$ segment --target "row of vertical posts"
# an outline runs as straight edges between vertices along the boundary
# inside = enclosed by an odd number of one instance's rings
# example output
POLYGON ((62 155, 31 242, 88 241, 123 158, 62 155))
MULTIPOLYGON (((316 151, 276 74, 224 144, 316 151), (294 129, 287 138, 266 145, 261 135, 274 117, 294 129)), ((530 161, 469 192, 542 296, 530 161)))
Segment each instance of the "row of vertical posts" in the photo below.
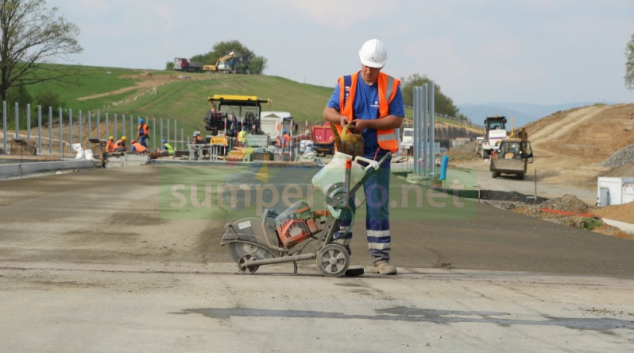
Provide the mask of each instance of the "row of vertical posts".
POLYGON ((435 176, 435 166, 434 162, 435 150, 435 111, 434 100, 435 86, 433 80, 428 84, 414 87, 414 151, 413 155, 414 159, 414 165, 413 174, 425 177, 431 177, 435 176))
MULTIPOLYGON (((8 121, 7 110, 7 101, 2 101, 2 107, 3 151, 8 152, 7 143, 8 145, 7 126, 8 121)), ((48 107, 48 152, 53 154, 53 107, 48 107)), ((157 149, 156 135, 160 134, 160 141, 164 139, 163 132, 163 119, 159 119, 160 132, 156 131, 156 119, 152 119, 152 128, 149 133, 153 136, 152 143, 152 148, 157 149)), ((42 106, 37 106, 38 132, 38 151, 42 153, 42 123, 43 119, 42 112, 42 106)), ((72 109, 68 109, 68 150, 72 153, 73 133, 73 113, 72 109)), ((64 134, 62 122, 63 120, 63 111, 60 107, 58 110, 59 126, 59 151, 64 152, 63 139, 64 134)), ((27 122, 27 140, 31 140, 31 113, 30 104, 26 104, 27 122)), ((15 133, 14 138, 19 140, 19 104, 15 102, 15 133)), ((78 139, 80 143, 83 139, 82 126, 83 117, 81 109, 78 113, 78 130, 79 134, 78 139)), ((92 133, 92 111, 87 112, 88 132, 88 139, 93 138, 92 133)), ((101 139, 101 119, 100 112, 97 112, 96 120, 97 138, 101 139)), ((118 141, 118 116, 114 113, 114 139, 118 141)), ((105 130, 105 140, 110 136, 109 115, 107 112, 105 118, 106 127, 105 130)), ((122 125, 122 136, 126 136, 126 115, 121 115, 122 125)), ((129 115, 129 130, 131 136, 134 132, 134 117, 129 115)), ((178 144, 178 136, 177 121, 174 119, 174 142, 178 144)), ((181 149, 184 149, 184 129, 181 127, 181 149)), ((169 119, 167 119, 167 130, 166 139, 169 140, 170 136, 170 126, 169 119)), ((144 118, 146 123, 149 125, 149 120, 144 118)))

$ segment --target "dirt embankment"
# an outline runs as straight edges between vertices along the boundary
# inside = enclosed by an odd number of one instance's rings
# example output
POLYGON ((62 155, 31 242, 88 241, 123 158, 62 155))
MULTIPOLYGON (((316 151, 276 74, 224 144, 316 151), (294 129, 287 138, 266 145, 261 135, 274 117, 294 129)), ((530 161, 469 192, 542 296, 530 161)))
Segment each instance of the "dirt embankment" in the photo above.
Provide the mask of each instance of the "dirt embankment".
POLYGON ((634 103, 614 106, 603 105, 579 108, 556 113, 526 125, 527 131, 534 150, 535 158, 533 167, 540 171, 546 172, 541 180, 552 183, 572 185, 588 188, 596 188, 596 177, 611 173, 613 168, 600 166, 602 162, 616 152, 634 143, 634 103))

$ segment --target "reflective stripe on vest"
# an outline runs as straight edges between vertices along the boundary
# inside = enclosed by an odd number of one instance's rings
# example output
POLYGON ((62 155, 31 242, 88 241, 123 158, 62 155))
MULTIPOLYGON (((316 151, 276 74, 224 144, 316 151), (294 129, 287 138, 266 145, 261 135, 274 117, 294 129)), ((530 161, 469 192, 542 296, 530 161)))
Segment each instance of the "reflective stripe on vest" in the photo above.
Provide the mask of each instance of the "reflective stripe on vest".
MULTIPOLYGON (((340 77, 338 81, 340 90, 340 113, 348 117, 351 122, 354 118, 353 108, 359 74, 358 72, 352 75, 340 77)), ((384 73, 380 73, 377 81, 379 93, 379 119, 389 115, 389 106, 397 92, 396 88, 400 85, 400 81, 384 73)), ((398 140, 394 129, 387 129, 383 130, 377 130, 377 140, 380 148, 395 153, 398 151, 398 140)), ((336 126, 339 132, 341 132, 341 127, 338 123, 336 126)))

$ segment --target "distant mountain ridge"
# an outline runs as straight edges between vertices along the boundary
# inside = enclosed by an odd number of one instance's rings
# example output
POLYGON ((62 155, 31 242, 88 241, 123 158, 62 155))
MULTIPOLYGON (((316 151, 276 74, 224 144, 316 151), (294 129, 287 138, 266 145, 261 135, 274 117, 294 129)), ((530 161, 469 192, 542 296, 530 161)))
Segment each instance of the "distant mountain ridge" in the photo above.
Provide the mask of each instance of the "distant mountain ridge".
MULTIPOLYGON (((497 102, 499 103, 475 104, 464 104, 458 105, 460 112, 469 118, 473 123, 482 124, 486 117, 495 115, 507 117, 510 125, 510 118, 513 117, 514 122, 514 127, 520 127, 553 113, 579 107, 587 106, 596 104, 598 102, 582 102, 554 105, 543 105, 524 103, 507 103, 497 102)), ((615 104, 613 103, 605 103, 608 104, 615 104)))

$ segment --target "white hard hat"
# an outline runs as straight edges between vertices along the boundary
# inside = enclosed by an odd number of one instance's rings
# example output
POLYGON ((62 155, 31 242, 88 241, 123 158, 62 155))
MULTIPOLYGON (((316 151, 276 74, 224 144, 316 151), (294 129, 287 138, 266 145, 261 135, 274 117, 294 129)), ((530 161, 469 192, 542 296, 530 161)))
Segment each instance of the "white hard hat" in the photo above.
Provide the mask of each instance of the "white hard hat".
POLYGON ((387 59, 387 52, 384 45, 380 40, 376 39, 372 39, 365 42, 359 52, 360 60, 363 65, 374 68, 381 68, 384 66, 387 59))

